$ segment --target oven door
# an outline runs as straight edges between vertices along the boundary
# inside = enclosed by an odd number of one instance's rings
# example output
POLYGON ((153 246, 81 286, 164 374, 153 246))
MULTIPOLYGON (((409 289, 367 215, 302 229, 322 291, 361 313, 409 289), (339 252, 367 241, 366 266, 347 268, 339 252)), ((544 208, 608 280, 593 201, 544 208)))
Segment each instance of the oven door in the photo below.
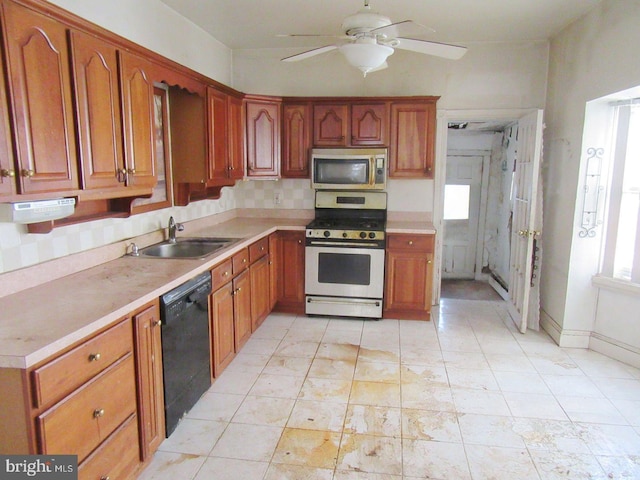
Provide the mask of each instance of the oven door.
POLYGON ((307 295, 314 295, 357 298, 382 299, 384 286, 384 274, 385 250, 381 248, 360 248, 333 246, 307 246, 305 252, 305 291, 307 295))

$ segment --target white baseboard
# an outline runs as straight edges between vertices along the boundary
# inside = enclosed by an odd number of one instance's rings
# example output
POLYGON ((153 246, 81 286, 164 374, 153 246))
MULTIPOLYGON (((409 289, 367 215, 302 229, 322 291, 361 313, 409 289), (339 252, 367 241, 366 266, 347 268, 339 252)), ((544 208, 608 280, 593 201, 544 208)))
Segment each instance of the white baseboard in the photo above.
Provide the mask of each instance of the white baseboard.
POLYGON ((583 348, 592 350, 629 365, 640 368, 640 349, 595 332, 563 330, 558 323, 542 309, 540 318, 541 326, 559 346, 571 348, 583 348))
POLYGON ((541 326, 559 346, 570 348, 589 348, 589 344, 592 332, 588 331, 563 329, 558 323, 543 310, 541 310, 540 321, 541 326))
POLYGON ((640 349, 611 338, 605 336, 594 332, 591 336, 589 344, 589 348, 604 355, 640 369, 640 349))

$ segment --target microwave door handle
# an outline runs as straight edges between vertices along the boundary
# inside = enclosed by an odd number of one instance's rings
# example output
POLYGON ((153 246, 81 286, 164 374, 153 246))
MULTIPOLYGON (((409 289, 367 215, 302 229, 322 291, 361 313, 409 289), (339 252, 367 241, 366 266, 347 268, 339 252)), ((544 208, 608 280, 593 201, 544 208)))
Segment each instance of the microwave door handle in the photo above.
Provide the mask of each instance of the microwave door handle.
POLYGON ((369 186, 374 187, 375 183, 376 161, 375 156, 371 156, 369 162, 369 167, 370 165, 369 172, 369 186))

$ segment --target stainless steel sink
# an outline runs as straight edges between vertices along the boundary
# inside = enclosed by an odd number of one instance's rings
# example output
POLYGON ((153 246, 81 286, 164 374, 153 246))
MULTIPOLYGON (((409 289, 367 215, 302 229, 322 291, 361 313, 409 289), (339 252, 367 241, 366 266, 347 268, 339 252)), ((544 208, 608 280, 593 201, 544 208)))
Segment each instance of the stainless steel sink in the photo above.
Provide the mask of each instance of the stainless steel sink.
POLYGON ((167 241, 153 245, 140 249, 138 256, 160 258, 203 258, 237 241, 237 239, 223 238, 178 238, 175 243, 167 241))

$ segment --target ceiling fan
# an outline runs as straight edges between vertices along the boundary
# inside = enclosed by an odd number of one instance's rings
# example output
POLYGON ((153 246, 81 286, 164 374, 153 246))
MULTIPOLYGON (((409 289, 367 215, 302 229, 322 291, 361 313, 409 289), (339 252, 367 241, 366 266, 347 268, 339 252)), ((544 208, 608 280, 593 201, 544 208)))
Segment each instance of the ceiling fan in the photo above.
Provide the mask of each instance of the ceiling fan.
MULTIPOLYGON (((397 48, 454 60, 461 58, 466 52, 466 47, 416 39, 403 36, 403 32, 407 33, 420 31, 433 32, 434 30, 409 20, 394 23, 387 17, 371 10, 368 0, 364 0, 364 8, 356 13, 345 18, 342 24, 343 35, 328 36, 342 40, 342 42, 317 48, 281 59, 286 62, 293 62, 302 60, 337 49, 342 53, 350 64, 360 69, 365 77, 368 73, 386 68, 386 60, 397 48)), ((296 34, 282 36, 303 37, 327 37, 327 35, 296 34)))

